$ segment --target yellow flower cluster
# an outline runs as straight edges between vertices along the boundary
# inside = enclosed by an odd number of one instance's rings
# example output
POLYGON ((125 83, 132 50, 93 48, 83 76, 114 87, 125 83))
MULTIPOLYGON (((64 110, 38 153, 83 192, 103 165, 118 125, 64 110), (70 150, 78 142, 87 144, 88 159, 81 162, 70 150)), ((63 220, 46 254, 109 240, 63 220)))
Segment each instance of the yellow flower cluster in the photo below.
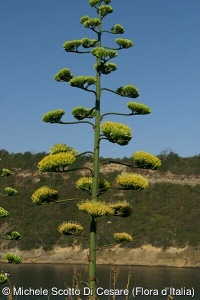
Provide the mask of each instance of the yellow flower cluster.
POLYGON ((76 185, 79 189, 87 191, 91 191, 92 185, 92 177, 82 177, 76 181, 76 185))
POLYGON ((32 194, 31 199, 35 204, 37 204, 48 203, 53 202, 58 199, 58 193, 57 191, 50 188, 46 186, 44 186, 38 189, 32 194))
POLYGON ((78 151, 70 147, 65 144, 55 144, 55 145, 51 147, 50 152, 50 154, 53 154, 51 155, 59 153, 64 152, 70 153, 75 156, 78 154, 78 151))
POLYGON ((68 152, 62 152, 64 153, 59 153, 52 155, 51 154, 43 158, 38 164, 39 169, 44 172, 50 172, 59 171, 63 171, 65 167, 66 167, 74 162, 76 158, 75 157, 72 153, 68 152), (63 169, 60 169, 61 168, 63 169))
POLYGON ((75 222, 69 221, 67 222, 63 222, 60 226, 59 224, 58 231, 61 233, 65 235, 76 235, 80 233, 83 229, 83 227, 79 224, 75 222))
POLYGON ((108 205, 103 202, 100 202, 86 201, 79 204, 77 204, 78 208, 83 212, 85 212, 89 214, 94 217, 99 217, 108 215, 112 215, 114 214, 114 210, 108 205))
POLYGON ((123 173, 119 175, 116 178, 117 183, 122 186, 126 189, 136 190, 140 189, 140 190, 148 187, 149 185, 148 180, 142 176, 138 174, 128 173, 123 173))
MULTIPOLYGON (((92 177, 82 177, 76 181, 76 186, 80 189, 84 191, 90 191, 91 193, 92 187, 92 177)), ((103 179, 100 178, 99 181, 99 187, 100 193, 104 191, 110 187, 110 183, 107 180, 103 179)))
POLYGON ((120 202, 116 202, 112 204, 110 204, 110 207, 114 209, 114 215, 116 216, 123 217, 127 217, 131 215, 132 210, 130 204, 125 201, 118 201, 120 202))
POLYGON ((133 156, 133 160, 136 165, 141 168, 152 169, 154 170, 158 168, 161 164, 161 160, 155 156, 149 153, 142 151, 136 151, 133 156))
POLYGON ((117 243, 128 242, 134 241, 133 240, 133 239, 131 235, 127 233, 123 232, 121 233, 115 233, 114 235, 114 239, 115 239, 117 243))
POLYGON ((105 121, 101 126, 101 130, 110 142, 117 143, 121 145, 127 145, 130 140, 133 137, 131 136, 132 130, 128 126, 120 123, 108 121, 105 121))

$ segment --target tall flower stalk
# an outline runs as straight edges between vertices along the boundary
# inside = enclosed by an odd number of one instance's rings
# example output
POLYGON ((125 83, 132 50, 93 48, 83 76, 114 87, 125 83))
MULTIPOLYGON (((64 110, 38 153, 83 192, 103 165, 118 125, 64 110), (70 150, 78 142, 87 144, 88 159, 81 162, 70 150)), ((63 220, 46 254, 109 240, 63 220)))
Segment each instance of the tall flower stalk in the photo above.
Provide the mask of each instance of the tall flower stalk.
MULTIPOLYGON (((117 70, 117 65, 109 61, 118 55, 117 51, 129 48, 133 46, 133 42, 129 39, 115 38, 116 48, 112 48, 107 46, 103 46, 102 34, 121 35, 125 31, 122 25, 118 24, 113 25, 110 30, 102 30, 102 24, 105 17, 113 12, 113 8, 109 5, 112 0, 89 0, 89 4, 96 10, 96 18, 91 18, 86 15, 81 18, 80 22, 84 27, 93 31, 96 35, 96 39, 83 38, 79 40, 74 40, 65 42, 63 47, 66 52, 72 52, 76 54, 92 54, 96 59, 94 67, 96 71, 96 76, 74 76, 68 68, 61 69, 55 76, 55 80, 59 82, 68 82, 71 87, 75 87, 94 94, 95 98, 95 102, 93 108, 87 108, 80 106, 73 108, 72 115, 78 120, 74 122, 64 122, 62 119, 65 113, 63 110, 59 109, 46 113, 43 117, 43 121, 49 123, 66 124, 90 124, 94 133, 94 146, 93 151, 88 151, 80 154, 74 149, 64 144, 54 145, 51 149, 50 154, 41 160, 38 165, 40 170, 44 172, 64 172, 75 171, 79 169, 72 166, 74 162, 79 156, 89 153, 93 155, 93 168, 83 167, 90 173, 90 177, 82 177, 76 183, 76 187, 85 192, 90 193, 90 200, 86 199, 77 204, 78 209, 82 212, 86 213, 90 216, 89 245, 88 261, 89 265, 89 275, 88 284, 92 291, 92 297, 96 295, 96 255, 98 247, 96 240, 97 238, 97 224, 98 218, 108 215, 116 216, 122 218, 130 216, 131 212, 131 205, 125 201, 109 203, 102 202, 99 196, 106 192, 107 188, 111 188, 111 184, 99 177, 99 169, 105 164, 118 163, 128 167, 144 169, 156 169, 160 164, 160 160, 156 157, 143 151, 137 151, 133 156, 133 161, 131 165, 110 160, 102 163, 99 162, 101 140, 103 139, 121 146, 127 145, 132 137, 131 128, 124 124, 108 121, 103 122, 104 118, 109 115, 133 116, 136 115, 146 115, 151 112, 150 108, 144 104, 133 101, 126 103, 130 113, 112 112, 108 112, 101 114, 102 91, 104 90, 119 96, 133 99, 138 97, 139 93, 136 87, 132 85, 120 86, 116 90, 112 90, 107 87, 101 87, 101 76, 109 74, 117 70), (94 122, 87 120, 93 118, 94 122)), ((116 178, 116 183, 112 188, 118 186, 119 189, 128 190, 141 190, 148 187, 148 182, 142 175, 131 173, 124 173, 116 178)), ((46 186, 36 190, 32 196, 32 201, 37 204, 43 204, 67 201, 72 199, 59 200, 57 192, 46 186)), ((72 220, 62 223, 57 230, 66 235, 80 235, 84 227, 72 220)), ((131 242, 133 239, 131 235, 125 232, 119 232, 114 234, 114 239, 115 243, 131 242)))

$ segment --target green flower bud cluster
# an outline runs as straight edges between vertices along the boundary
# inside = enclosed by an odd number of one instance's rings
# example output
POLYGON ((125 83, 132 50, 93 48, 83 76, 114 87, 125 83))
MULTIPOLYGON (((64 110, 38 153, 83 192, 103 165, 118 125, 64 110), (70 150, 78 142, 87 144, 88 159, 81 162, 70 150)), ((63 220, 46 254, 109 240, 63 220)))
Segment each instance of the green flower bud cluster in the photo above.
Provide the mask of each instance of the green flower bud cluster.
POLYGON ((72 111, 73 112, 71 112, 74 117, 78 120, 82 120, 86 118, 93 118, 95 115, 95 110, 90 108, 85 108, 81 106, 77 106, 79 107, 75 107, 72 111))
POLYGON ((83 227, 79 224, 75 222, 69 221, 68 222, 64 222, 58 227, 58 231, 63 234, 66 235, 76 235, 83 231, 83 227))
POLYGON ((102 47, 97 47, 93 49, 92 48, 91 52, 95 57, 103 61, 106 61, 117 56, 117 52, 114 50, 108 50, 102 47))
POLYGON ((68 41, 63 44, 63 48, 68 52, 72 52, 77 51, 78 48, 81 44, 82 46, 82 44, 81 40, 75 40, 71 41, 68 41))
POLYGON ((111 6, 107 5, 102 5, 98 7, 97 12, 102 16, 100 17, 104 17, 109 14, 113 12, 113 8, 111 6))
POLYGON ((127 102, 127 107, 133 112, 131 113, 136 113, 140 115, 143 115, 151 113, 151 111, 149 107, 141 103, 133 102, 129 102, 128 104, 127 102))
POLYGON ((117 65, 114 63, 100 63, 102 64, 97 65, 99 64, 95 64, 94 67, 95 70, 105 75, 109 74, 117 69, 117 65))
POLYGON ((58 110, 51 111, 43 115, 42 120, 43 122, 52 123, 56 123, 60 122, 62 117, 65 113, 65 111, 61 109, 56 109, 58 110))
POLYGON ((136 87, 132 85, 129 85, 121 87, 116 90, 116 93, 120 95, 120 96, 132 98, 137 98, 139 95, 139 93, 136 87))
POLYGON ((130 205, 125 201, 120 201, 112 204, 110 204, 110 207, 114 209, 114 216, 125 217, 123 218, 128 217, 131 215, 132 209, 130 205))
POLYGON ((93 30, 98 26, 102 23, 101 22, 99 18, 89 18, 88 16, 84 16, 80 19, 80 23, 86 28, 89 28, 93 30))
POLYGON ((10 187, 6 187, 4 190, 6 194, 6 196, 15 196, 17 194, 17 190, 14 189, 10 187))
POLYGON ((120 144, 118 145, 124 146, 122 145, 127 145, 129 141, 130 141, 132 137, 131 132, 133 131, 128 126, 120 123, 108 121, 106 121, 100 126, 103 133, 107 138, 110 142, 120 144))
POLYGON ((83 23, 87 21, 89 18, 89 16, 85 15, 84 16, 80 18, 80 22, 83 26, 83 23))
POLYGON ((68 166, 74 162, 76 158, 75 157, 72 153, 68 152, 64 153, 61 152, 53 155, 51 154, 43 158, 38 164, 39 169, 44 172, 51 172, 64 171, 64 168, 68 166))
POLYGON ((103 3, 108 4, 113 0, 89 0, 89 4, 93 7, 97 7, 97 6, 102 4, 103 3))
POLYGON ((38 189, 32 194, 31 199, 34 203, 40 205, 40 204, 53 202, 58 199, 58 193, 57 191, 50 188, 46 186, 44 186, 38 189))
POLYGON ((54 77, 55 80, 59 82, 59 81, 68 82, 73 78, 73 74, 71 73, 70 69, 66 68, 64 68, 60 70, 54 77))
POLYGON ((53 154, 51 155, 63 152, 68 152, 69 154, 69 152, 75 156, 78 154, 78 151, 70 147, 65 144, 55 144, 55 145, 51 147, 50 152, 50 154, 53 154))
POLYGON ((94 39, 84 38, 80 41, 82 42, 82 47, 86 48, 93 47, 97 44, 97 40, 94 39))
POLYGON ((9 212, 4 209, 5 208, 0 207, 0 218, 7 217, 9 214, 9 212))
POLYGON ((21 263, 22 260, 21 257, 20 257, 17 255, 11 253, 7 253, 6 255, 5 253, 5 258, 7 259, 9 263, 13 263, 17 264, 21 263))
POLYGON ((84 201, 77 205, 80 211, 85 212, 89 214, 95 218, 98 217, 109 215, 113 215, 114 211, 110 206, 103 202, 97 201, 99 202, 88 201, 84 201))
POLYGON ((116 182, 120 185, 125 189, 130 190, 141 190, 147 188, 149 185, 148 180, 142 176, 138 174, 128 173, 122 173, 116 177, 116 182))
POLYGON ((92 76, 78 76, 76 77, 75 77, 69 81, 69 84, 73 87, 75 87, 85 89, 91 85, 96 84, 96 78, 92 76))
POLYGON ((15 231, 10 231, 12 232, 8 232, 7 231, 6 236, 9 240, 18 240, 22 238, 21 234, 19 232, 15 231))
POLYGON ((0 284, 2 284, 6 282, 8 277, 4 274, 2 273, 0 273, 0 284))
POLYGON ((116 40, 115 38, 115 42, 120 46, 120 49, 126 49, 132 47, 134 45, 132 41, 128 39, 117 38, 116 40))
POLYGON ((161 164, 161 160, 155 156, 149 153, 142 151, 136 151, 133 156, 133 160, 136 165, 141 168, 150 169, 154 170, 158 168, 161 164))
POLYGON ((114 34, 123 34, 125 31, 122 25, 118 24, 116 24, 111 28, 111 32, 114 34))
POLYGON ((78 51, 78 47, 81 46, 83 46, 85 48, 94 47, 97 43, 98 42, 94 39, 84 38, 80 40, 78 40, 68 41, 63 44, 63 48, 68 52, 74 52, 78 51))
POLYGON ((115 233, 114 235, 114 239, 115 239, 117 243, 128 242, 134 241, 133 240, 133 239, 131 235, 127 233, 123 232, 121 233, 115 233))
POLYGON ((1 176, 4 177, 12 175, 11 174, 10 170, 3 168, 1 172, 1 176))

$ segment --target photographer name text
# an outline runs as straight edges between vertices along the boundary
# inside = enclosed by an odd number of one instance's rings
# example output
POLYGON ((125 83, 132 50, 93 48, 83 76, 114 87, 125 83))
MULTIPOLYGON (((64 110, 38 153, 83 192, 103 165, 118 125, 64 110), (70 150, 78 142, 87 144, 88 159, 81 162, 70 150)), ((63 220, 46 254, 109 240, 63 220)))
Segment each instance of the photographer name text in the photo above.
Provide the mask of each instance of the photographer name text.
MULTIPOLYGON (((194 297, 195 291, 193 287, 189 288, 183 287, 178 288, 170 287, 165 287, 161 290, 155 289, 151 289, 143 287, 138 286, 131 289, 108 289, 100 287, 96 287, 96 296, 126 296, 131 295, 135 298, 138 296, 161 296, 159 295, 165 296, 169 295, 174 296, 189 296, 194 297)), ((14 296, 50 296, 48 295, 57 296, 89 296, 94 294, 91 288, 87 287, 83 287, 82 289, 72 288, 68 288, 62 289, 55 287, 50 288, 52 289, 41 288, 43 287, 35 288, 30 287, 28 288, 18 287, 14 287, 11 289, 8 287, 4 287, 2 290, 2 294, 7 296, 11 294, 14 296)))

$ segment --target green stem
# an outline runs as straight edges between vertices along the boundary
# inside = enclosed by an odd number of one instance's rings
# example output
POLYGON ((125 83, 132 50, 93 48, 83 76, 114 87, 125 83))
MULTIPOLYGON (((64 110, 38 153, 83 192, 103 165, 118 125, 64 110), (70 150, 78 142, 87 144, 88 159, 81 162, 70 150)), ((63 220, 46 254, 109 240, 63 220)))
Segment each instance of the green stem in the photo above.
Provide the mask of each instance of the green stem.
MULTIPOLYGON (((101 88, 101 73, 97 71, 96 74, 96 91, 95 96, 96 94, 95 109, 95 116, 94 139, 94 152, 93 167, 93 171, 94 175, 92 185, 92 199, 91 201, 95 202, 98 200, 99 186, 98 181, 99 183, 99 166, 100 136, 100 110, 101 88)), ((97 222, 95 218, 91 216, 90 230, 90 234, 89 257, 89 286, 92 290, 92 296, 95 296, 96 292, 96 240, 97 222)), ((101 48, 101 40, 102 30, 101 23, 98 27, 98 42, 97 46, 101 48)), ((96 59, 97 66, 101 64, 100 59, 96 59)), ((100 21, 103 21, 100 12, 99 17, 100 21)))
POLYGON ((78 170, 85 169, 90 171, 92 176, 94 175, 93 172, 93 170, 88 167, 83 167, 77 168, 79 167, 70 169, 65 170, 64 167, 62 170, 60 169, 52 171, 48 171, 48 172, 57 173, 65 173, 78 170))
POLYGON ((101 116, 101 121, 105 116, 110 115, 114 115, 125 116, 129 116, 138 115, 138 113, 133 113, 133 112, 128 114, 118 113, 112 112, 108 112, 110 113, 106 113, 102 115, 101 116))
POLYGON ((60 122, 56 122, 54 123, 61 124, 68 124, 66 125, 74 124, 72 125, 77 124, 89 124, 93 126, 94 128, 94 124, 92 122, 86 121, 71 122, 66 122, 58 121, 60 122))
POLYGON ((100 164, 100 167, 105 164, 117 164, 129 167, 134 168, 138 168, 138 166, 135 166, 121 162, 114 161, 108 160, 109 161, 105 161, 100 164))
POLYGON ((70 198, 72 199, 67 199, 59 200, 47 203, 43 203, 39 205, 46 205, 50 204, 59 203, 70 201, 73 201, 78 200, 79 201, 84 199, 80 198, 82 199, 78 198, 70 198))
POLYGON ((83 152, 77 155, 76 158, 82 156, 86 154, 93 154, 91 155, 95 154, 91 151, 87 151, 83 152))
POLYGON ((101 91, 105 90, 113 93, 119 95, 118 93, 110 89, 106 88, 102 88, 101 91))
POLYGON ((89 54, 92 52, 88 51, 82 51, 77 50, 73 51, 66 51, 68 52, 82 54, 88 54, 89 52, 89 54))

